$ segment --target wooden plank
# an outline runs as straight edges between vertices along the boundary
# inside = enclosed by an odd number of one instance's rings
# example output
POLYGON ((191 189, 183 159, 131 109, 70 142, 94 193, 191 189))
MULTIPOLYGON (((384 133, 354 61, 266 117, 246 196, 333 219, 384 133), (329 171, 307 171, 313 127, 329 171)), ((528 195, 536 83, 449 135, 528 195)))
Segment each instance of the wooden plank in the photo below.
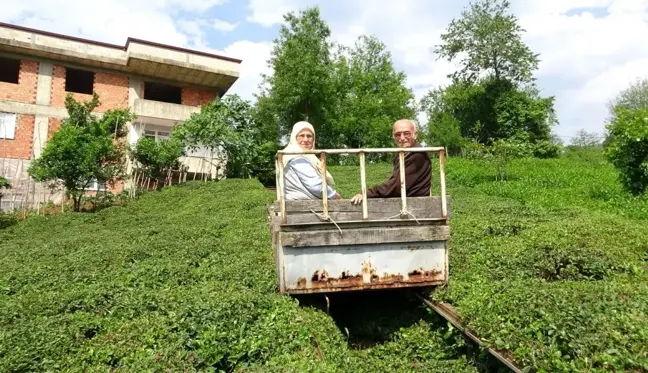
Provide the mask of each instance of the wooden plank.
POLYGON ((279 229, 284 232, 298 232, 311 231, 332 230, 339 231, 340 228, 344 231, 355 229, 364 229, 368 227, 377 228, 407 227, 412 226, 446 225, 447 225, 447 220, 439 218, 440 219, 418 219, 418 221, 401 219, 383 220, 372 220, 347 221, 340 223, 324 222, 292 224, 280 225, 279 229))
MULTIPOLYGON (((287 215, 287 224, 319 223, 323 221, 316 215, 311 212, 293 213, 287 215)), ((361 210, 357 212, 330 212, 329 216, 338 224, 351 221, 363 221, 363 214, 361 210)), ((431 209, 427 210, 421 209, 410 210, 410 213, 414 215, 417 220, 422 219, 441 219, 441 206, 439 205, 437 209, 431 209)), ((406 219, 402 219, 398 216, 399 212, 375 212, 369 214, 369 219, 366 221, 383 220, 387 220, 388 219, 396 221, 409 220, 416 221, 410 215, 406 219)))
MULTIPOLYGON (((398 214, 401 208, 401 202, 400 198, 368 198, 367 205, 370 220, 372 213, 383 212, 398 214)), ((310 212, 311 209, 317 212, 323 212, 322 200, 309 200, 285 201, 287 213, 296 212, 310 212)), ((440 208, 442 200, 440 196, 426 196, 424 197, 407 197, 407 204, 409 209, 423 209, 440 208)), ((328 200, 328 212, 362 212, 362 205, 352 205, 350 200, 328 200)), ((447 195, 448 206, 449 206, 451 198, 447 195)), ((279 206, 275 204, 275 209, 279 212, 279 206)))
POLYGON ((350 230, 343 230, 341 235, 338 230, 309 231, 301 232, 279 232, 280 245, 294 247, 328 246, 341 245, 376 244, 387 243, 433 241, 445 241, 449 239, 450 235, 449 226, 445 225, 433 226, 421 226, 390 228, 370 228, 350 230))

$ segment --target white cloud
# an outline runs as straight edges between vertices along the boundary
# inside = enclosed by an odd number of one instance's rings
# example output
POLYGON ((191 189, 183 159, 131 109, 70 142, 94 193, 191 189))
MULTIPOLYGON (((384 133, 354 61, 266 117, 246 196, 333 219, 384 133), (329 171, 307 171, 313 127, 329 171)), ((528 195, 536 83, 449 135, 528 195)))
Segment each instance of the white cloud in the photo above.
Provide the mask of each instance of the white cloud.
POLYGON ((237 27, 238 27, 239 23, 232 23, 219 19, 214 19, 212 23, 212 26, 217 30, 227 32, 232 31, 237 27))
POLYGON ((257 23, 263 26, 268 27, 282 22, 283 16, 286 12, 294 10, 300 6, 298 0, 268 0, 270 1, 262 0, 249 0, 248 8, 250 9, 251 13, 246 19, 250 22, 257 23))
POLYGON ((228 92, 228 94, 237 94, 245 99, 253 100, 253 93, 259 91, 257 87, 260 82, 260 75, 271 73, 266 61, 269 59, 272 47, 270 42, 253 42, 244 40, 235 42, 227 47, 222 51, 216 51, 216 53, 220 53, 242 59, 240 67, 240 77, 228 92))

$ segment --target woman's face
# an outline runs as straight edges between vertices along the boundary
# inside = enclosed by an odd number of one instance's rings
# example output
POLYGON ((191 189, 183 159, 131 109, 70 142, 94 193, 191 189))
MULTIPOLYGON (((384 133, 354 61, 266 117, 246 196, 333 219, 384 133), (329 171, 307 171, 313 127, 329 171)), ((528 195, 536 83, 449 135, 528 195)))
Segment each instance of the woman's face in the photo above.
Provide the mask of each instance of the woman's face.
POLYGON ((313 147, 313 143, 314 137, 312 132, 308 129, 302 129, 297 135, 297 141, 302 150, 311 150, 313 147))

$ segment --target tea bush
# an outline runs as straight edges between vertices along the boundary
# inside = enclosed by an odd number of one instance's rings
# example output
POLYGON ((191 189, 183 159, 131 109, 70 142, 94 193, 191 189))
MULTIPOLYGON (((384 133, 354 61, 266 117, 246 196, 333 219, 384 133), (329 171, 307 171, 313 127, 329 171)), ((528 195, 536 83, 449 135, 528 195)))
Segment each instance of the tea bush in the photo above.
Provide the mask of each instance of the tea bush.
MULTIPOLYGON (((477 363, 466 357, 466 347, 459 334, 415 300, 396 292, 393 296, 361 294, 331 299, 331 316, 302 299, 278 295, 265 207, 274 197, 254 180, 227 180, 220 182, 193 182, 143 194, 139 201, 94 213, 33 217, 0 231, 0 371, 128 371, 349 372, 400 371, 475 372, 477 363)), ((496 180, 494 170, 483 167, 480 161, 449 157, 446 169, 451 204, 450 281, 431 295, 436 299, 451 302, 468 325, 489 344, 509 352, 517 363, 538 372, 569 372, 648 371, 648 315, 648 235, 646 231, 648 200, 626 194, 616 179, 614 167, 598 152, 567 151, 561 159, 519 159, 511 161, 506 181, 496 180)), ((337 189, 346 199, 360 190, 358 167, 331 166, 337 189)), ((370 186, 386 180, 392 172, 389 164, 368 164, 367 181, 370 186)), ((438 192, 438 166, 435 161, 434 186, 438 192)))
MULTIPOLYGON (((219 182, 194 182, 145 193, 134 203, 105 209, 93 214, 69 213, 56 216, 36 216, 0 231, 0 337, 0 372, 64 371, 292 371, 296 372, 319 371, 344 372, 411 371, 417 367, 434 372, 476 372, 462 354, 462 345, 455 342, 458 335, 412 300, 398 310, 398 314, 411 313, 415 318, 406 322, 396 319, 376 323, 372 329, 389 328, 388 332, 378 331, 384 344, 357 350, 349 346, 347 330, 352 338, 363 333, 350 324, 339 326, 324 311, 300 305, 300 299, 278 295, 265 206, 274 196, 256 181, 232 179, 219 182)), ((332 310, 338 309, 334 300, 332 310)))
MULTIPOLYGON (((496 170, 486 167, 480 159, 448 158, 446 165, 447 192, 451 197, 451 238, 449 246, 450 274, 449 284, 431 295, 436 299, 452 303, 466 323, 490 345, 508 351, 518 364, 538 372, 569 372, 648 371, 648 355, 645 348, 648 344, 648 235, 648 199, 627 195, 617 181, 614 168, 599 151, 567 150, 560 159, 517 159, 510 162, 507 181, 496 180, 496 170)), ((358 169, 332 168, 331 173, 346 184, 337 186, 344 197, 356 192, 359 187, 358 169)), ((386 179, 390 170, 388 165, 368 166, 368 186, 386 179)), ((438 162, 434 162, 433 186, 438 194, 438 162)))

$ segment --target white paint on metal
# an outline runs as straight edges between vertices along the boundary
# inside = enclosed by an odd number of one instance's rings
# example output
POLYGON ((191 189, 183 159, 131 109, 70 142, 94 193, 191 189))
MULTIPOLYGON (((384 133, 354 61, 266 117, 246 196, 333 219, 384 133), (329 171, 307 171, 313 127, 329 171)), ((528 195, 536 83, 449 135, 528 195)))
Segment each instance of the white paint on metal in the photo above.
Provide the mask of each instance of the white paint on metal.
MULTIPOLYGON (((306 279, 306 289, 312 289, 312 278, 316 271, 321 274, 325 270, 329 278, 341 279, 343 272, 350 276, 363 275, 363 269, 369 265, 380 278, 387 276, 403 276, 403 281, 407 282, 409 278, 408 274, 414 271, 440 271, 436 278, 447 279, 447 256, 446 244, 443 240, 432 242, 411 242, 387 244, 363 244, 347 246, 326 246, 303 248, 279 247, 280 254, 277 259, 281 262, 279 266, 285 272, 280 275, 281 287, 289 291, 298 289, 298 281, 306 279)), ((371 289, 371 274, 365 270, 363 288, 371 289)))

